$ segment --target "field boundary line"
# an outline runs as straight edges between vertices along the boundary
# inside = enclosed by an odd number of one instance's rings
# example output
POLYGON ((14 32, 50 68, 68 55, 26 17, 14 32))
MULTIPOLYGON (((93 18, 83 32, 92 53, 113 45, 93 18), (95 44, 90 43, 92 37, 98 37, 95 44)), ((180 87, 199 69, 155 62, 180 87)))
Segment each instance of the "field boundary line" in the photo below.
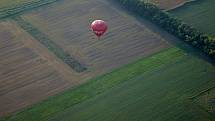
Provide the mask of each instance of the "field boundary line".
POLYGON ((15 21, 21 28, 27 32, 33 37, 37 40, 43 45, 51 52, 53 53, 60 59, 65 63, 71 67, 74 70, 79 73, 84 71, 88 69, 87 68, 77 60, 74 58, 62 48, 60 47, 55 43, 51 40, 50 40, 48 36, 47 36, 31 24, 19 16, 14 17, 10 18, 15 21))
POLYGON ((215 89, 215 86, 211 87, 202 91, 197 94, 193 96, 189 97, 189 99, 193 100, 206 93, 207 92, 215 89))
POLYGON ((47 113, 47 115, 40 115, 36 120, 40 121, 47 120, 54 115, 56 115, 62 111, 67 109, 68 108, 90 99, 112 88, 117 87, 115 86, 126 82, 133 78, 139 78, 136 76, 143 74, 143 73, 152 74, 151 71, 152 68, 157 68, 158 71, 163 68, 164 64, 169 64, 173 62, 170 60, 163 63, 159 63, 158 65, 154 66, 155 65, 150 65, 151 68, 144 69, 142 68, 138 68, 141 69, 133 74, 128 74, 128 70, 133 69, 131 70, 137 69, 132 67, 135 66, 146 66, 147 62, 152 61, 155 63, 158 61, 157 57, 161 57, 159 56, 165 57, 165 59, 169 59, 168 58, 165 54, 170 53, 174 58, 173 53, 175 53, 175 48, 170 48, 154 54, 145 58, 140 59, 134 62, 128 64, 120 68, 118 68, 108 73, 92 78, 87 82, 86 83, 81 85, 64 91, 47 99, 29 107, 23 109, 16 113, 3 118, 3 121, 7 121, 12 119, 17 120, 23 119, 24 118, 30 120, 35 113, 41 113, 39 114, 47 113), (124 73, 125 77, 116 78, 123 73, 124 73), (45 109, 50 109, 48 110, 43 110, 45 109), (27 117, 22 117, 22 116, 26 116, 27 117))
POLYGON ((12 7, 1 10, 0 8, 0 19, 4 19, 9 18, 9 17, 14 16, 18 14, 22 14, 20 13, 25 12, 33 9, 36 8, 46 5, 59 1, 60 0, 39 0, 41 1, 31 2, 24 3, 15 7, 12 7))

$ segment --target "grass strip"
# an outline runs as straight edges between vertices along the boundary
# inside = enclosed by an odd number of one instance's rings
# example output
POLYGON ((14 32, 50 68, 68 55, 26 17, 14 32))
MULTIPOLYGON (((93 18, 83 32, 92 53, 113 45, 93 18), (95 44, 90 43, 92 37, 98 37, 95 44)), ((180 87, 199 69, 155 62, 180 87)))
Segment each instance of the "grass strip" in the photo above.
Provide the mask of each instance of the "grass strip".
POLYGON ((39 30, 31 24, 23 19, 19 16, 15 16, 17 17, 12 17, 12 19, 16 21, 20 27, 26 31, 30 34, 42 44, 52 52, 59 58, 77 72, 80 72, 78 73, 85 71, 87 68, 76 60, 75 58, 71 57, 69 53, 66 52, 60 47, 51 40, 44 34, 39 30))

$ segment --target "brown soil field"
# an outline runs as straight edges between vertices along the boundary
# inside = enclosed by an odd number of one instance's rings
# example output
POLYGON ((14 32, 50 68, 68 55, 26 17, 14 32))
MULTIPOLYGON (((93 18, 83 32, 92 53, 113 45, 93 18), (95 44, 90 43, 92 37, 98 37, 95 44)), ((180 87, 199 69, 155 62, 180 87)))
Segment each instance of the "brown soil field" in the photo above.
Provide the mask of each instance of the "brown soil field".
POLYGON ((89 69, 83 73, 76 73, 36 40, 23 30, 13 21, 0 22, 0 88, 0 117, 28 106, 47 98, 48 97, 80 84, 91 78, 111 71, 112 70, 136 60, 150 55, 170 46, 168 42, 158 34, 153 32, 148 26, 138 20, 105 0, 63 0, 26 13, 21 17, 32 24, 35 27, 46 35, 54 42, 75 58, 85 65, 89 69), (90 24, 94 19, 103 19, 108 22, 109 29, 105 36, 98 40, 89 28, 90 24))
POLYGON ((162 9, 167 10, 173 9, 183 5, 187 2, 192 1, 190 0, 146 0, 144 1, 148 1, 152 2, 157 5, 162 9))
POLYGON ((68 88, 79 84, 87 78, 89 74, 85 73, 81 74, 76 73, 63 63, 50 53, 48 51, 29 35, 19 28, 14 22, 10 21, 0 22, 0 84, 0 117, 6 115, 19 109, 30 105, 43 99, 47 97, 55 94, 68 88))
POLYGON ((68 52, 74 57, 78 59, 81 63, 87 66, 91 72, 98 74, 105 73, 121 66, 135 60, 149 55, 169 46, 167 42, 158 35, 154 33, 148 28, 143 24, 139 22, 134 18, 130 16, 126 13, 113 7, 112 3, 107 2, 104 0, 78 0, 72 1, 68 0, 64 0, 53 4, 47 7, 43 7, 39 9, 32 12, 26 14, 22 16, 25 20, 29 22, 39 29, 42 32, 49 36, 49 38, 63 48, 68 52), (108 22, 109 28, 107 34, 99 40, 98 40, 89 28, 90 24, 94 19, 103 19, 108 22))

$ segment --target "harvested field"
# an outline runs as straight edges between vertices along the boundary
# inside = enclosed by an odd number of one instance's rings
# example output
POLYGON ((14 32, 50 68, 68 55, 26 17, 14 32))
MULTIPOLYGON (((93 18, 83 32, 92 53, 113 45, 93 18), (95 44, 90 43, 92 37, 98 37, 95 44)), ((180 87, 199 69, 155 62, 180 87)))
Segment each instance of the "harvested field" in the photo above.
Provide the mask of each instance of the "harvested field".
POLYGON ((83 73, 76 73, 47 49, 36 40, 34 35, 31 36, 21 28, 19 28, 16 22, 11 20, 8 22, 1 22, 1 34, 5 36, 0 36, 1 42, 9 45, 2 45, 2 52, 6 51, 7 55, 2 54, 1 58, 6 58, 0 61, 9 63, 4 65, 4 69, 2 66, 0 81, 4 82, 0 87, 2 87, 0 91, 1 95, 0 106, 1 116, 6 115, 10 113, 39 101, 66 89, 84 82, 88 79, 108 72, 130 62, 152 54, 170 46, 162 37, 154 33, 147 27, 122 11, 114 8, 111 4, 105 1, 95 0, 76 0, 74 1, 66 0, 61 1, 47 6, 44 6, 21 16, 24 20, 30 23, 40 32, 47 36, 52 41, 67 52, 73 57, 78 60, 89 69, 83 73), (89 28, 89 25, 96 16, 105 19, 109 24, 109 31, 99 42, 89 28), (6 83, 8 78, 11 82, 6 83), (7 29, 8 34, 4 34, 7 29))
POLYGON ((0 79, 3 82, 1 86, 1 95, 0 106, 1 116, 6 115, 10 113, 39 101, 66 89, 84 82, 88 79, 108 72, 123 65, 140 58, 145 57, 161 50, 169 47, 169 44, 161 37, 153 32, 144 25, 120 10, 110 7, 112 5, 108 2, 97 0, 81 0, 72 1, 66 0, 61 1, 38 9, 21 16, 25 21, 29 22, 52 41, 62 48, 72 56, 77 59, 89 69, 83 73, 76 73, 47 49, 23 30, 16 25, 19 24, 14 21, 6 22, 1 22, 1 34, 5 35, 0 38, 2 43, 10 44, 8 45, 2 45, 2 52, 6 51, 7 55, 3 54, 1 58, 6 58, 1 63, 9 63, 1 68, 2 73, 0 79), (96 16, 105 19, 110 24, 108 33, 99 42, 89 28, 89 25, 96 16), (8 78, 11 82, 6 83, 8 78), (4 34, 7 29, 8 34, 4 34))
POLYGON ((69 53, 65 52, 64 49, 63 49, 56 44, 52 41, 44 34, 42 33, 36 28, 29 23, 25 21, 20 17, 14 17, 13 20, 15 20, 18 25, 27 32, 33 36, 31 37, 33 37, 46 47, 48 50, 54 54, 60 59, 74 70, 79 73, 84 71, 88 69, 83 65, 77 60, 69 55, 69 53))
POLYGON ((214 80, 215 69, 213 65, 195 55, 193 55, 171 45, 165 40, 161 36, 165 37, 170 35, 159 35, 159 30, 154 30, 158 33, 153 33, 147 24, 138 21, 106 0, 61 0, 61 1, 27 12, 19 18, 22 22, 18 22, 12 20, 0 23, 0 59, 0 90, 0 117, 45 99, 49 96, 56 94, 66 89, 80 84, 93 77, 98 76, 87 83, 59 94, 39 103, 24 109, 2 120, 28 121, 65 120, 83 121, 88 120, 96 121, 111 120, 123 121, 130 120, 158 120, 165 121, 170 119, 173 121, 183 120, 184 121, 191 121, 214 120, 214 114, 211 115, 206 111, 198 107, 198 103, 193 104, 189 98, 208 88, 215 84, 214 80), (24 30, 19 27, 23 22, 31 24, 34 28, 30 30, 35 30, 41 35, 61 48, 87 67, 88 69, 82 73, 77 73, 55 55, 49 51, 49 46, 45 46, 40 43, 37 35, 24 27, 24 30), (109 31, 98 41, 88 26, 95 19, 103 19, 109 23, 109 31), (97 76, 105 73, 105 75, 97 76))
POLYGON ((22 16, 23 19, 29 22, 38 29, 45 34, 54 42, 75 58, 77 59, 88 68, 88 70, 98 74, 104 73, 121 66, 127 63, 142 57, 149 55, 162 49, 168 47, 168 43, 159 36, 151 31, 147 27, 140 23, 136 20, 125 13, 113 7, 110 7, 112 3, 108 3, 107 1, 95 0, 78 0, 72 1, 68 0, 65 0, 52 4, 46 7, 42 7, 32 12, 26 14, 22 16), (99 19, 100 17, 109 23, 109 29, 106 35, 98 41, 95 36, 91 31, 89 27, 90 23, 95 19, 99 19))
POLYGON ((78 84, 86 78, 88 74, 80 74, 76 73, 72 70, 50 53, 34 39, 18 27, 14 22, 10 21, 6 21, 0 23, 0 76, 0 117, 6 115, 19 109, 30 105, 58 92, 63 90, 69 87, 74 86, 78 84))

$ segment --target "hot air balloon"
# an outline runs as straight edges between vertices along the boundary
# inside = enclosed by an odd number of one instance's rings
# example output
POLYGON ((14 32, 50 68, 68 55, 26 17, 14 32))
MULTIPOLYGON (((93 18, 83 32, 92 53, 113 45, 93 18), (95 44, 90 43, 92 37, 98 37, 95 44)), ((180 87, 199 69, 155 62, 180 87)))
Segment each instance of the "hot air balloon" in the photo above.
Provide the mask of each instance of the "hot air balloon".
POLYGON ((98 38, 98 39, 106 32, 108 27, 107 26, 106 22, 105 22, 102 20, 96 20, 92 22, 91 27, 92 30, 98 38))

